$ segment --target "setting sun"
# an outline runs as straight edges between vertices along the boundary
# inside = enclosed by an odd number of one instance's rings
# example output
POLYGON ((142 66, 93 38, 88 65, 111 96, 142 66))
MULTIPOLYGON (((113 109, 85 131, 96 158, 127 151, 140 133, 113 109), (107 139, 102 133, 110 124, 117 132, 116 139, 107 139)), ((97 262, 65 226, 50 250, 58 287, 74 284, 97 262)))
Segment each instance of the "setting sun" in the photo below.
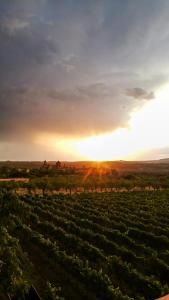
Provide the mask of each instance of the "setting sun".
POLYGON ((35 137, 35 143, 45 146, 46 144, 55 151, 56 149, 66 155, 73 156, 75 154, 78 159, 96 160, 100 161, 107 160, 119 160, 124 159, 131 160, 140 158, 150 150, 163 148, 169 146, 169 143, 167 138, 167 134, 169 130, 169 97, 168 99, 169 91, 169 86, 167 85, 160 90, 156 95, 156 98, 145 104, 141 109, 131 112, 130 119, 126 128, 120 128, 113 132, 109 132, 104 134, 92 136, 84 138, 77 138, 77 139, 68 137, 51 135, 46 133, 35 137))
POLYGON ((156 93, 156 98, 148 102, 140 109, 131 112, 129 122, 125 128, 120 128, 112 132, 106 132, 108 133, 82 138, 76 138, 45 133, 35 136, 34 144, 39 144, 55 151, 62 152, 62 155, 67 155, 73 158, 75 157, 81 160, 93 160, 97 161, 112 160, 130 160, 139 159, 145 155, 150 151, 154 149, 166 148, 169 144, 167 137, 169 130, 169 86, 167 85, 156 93))

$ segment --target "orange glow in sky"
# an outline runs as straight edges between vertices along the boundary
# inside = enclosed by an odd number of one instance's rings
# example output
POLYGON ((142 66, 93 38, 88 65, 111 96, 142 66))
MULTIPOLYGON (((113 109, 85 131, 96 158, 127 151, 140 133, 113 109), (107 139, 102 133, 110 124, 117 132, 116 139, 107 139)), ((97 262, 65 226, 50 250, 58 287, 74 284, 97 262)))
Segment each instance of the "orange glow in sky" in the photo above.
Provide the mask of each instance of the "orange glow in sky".
POLYGON ((42 145, 44 140, 48 141, 49 146, 59 149, 65 153, 75 155, 77 159, 88 160, 95 160, 102 161, 100 160, 138 159, 142 155, 148 151, 169 146, 169 141, 168 137, 169 133, 169 86, 166 86, 156 93, 156 99, 149 101, 140 109, 132 112, 129 120, 128 127, 124 128, 120 128, 115 131, 99 135, 87 137, 82 139, 77 139, 61 137, 56 137, 48 134, 40 136, 37 141, 42 145))

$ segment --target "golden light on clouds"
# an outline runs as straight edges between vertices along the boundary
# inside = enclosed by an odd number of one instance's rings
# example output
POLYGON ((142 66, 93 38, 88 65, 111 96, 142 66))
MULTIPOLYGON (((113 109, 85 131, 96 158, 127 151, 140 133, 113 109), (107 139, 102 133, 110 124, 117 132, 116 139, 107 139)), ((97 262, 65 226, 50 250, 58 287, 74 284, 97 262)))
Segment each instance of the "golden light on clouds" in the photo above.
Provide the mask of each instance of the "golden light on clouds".
POLYGON ((76 139, 51 135, 48 134, 39 136, 35 141, 43 145, 45 140, 46 145, 66 154, 67 155, 71 155, 78 159, 89 160, 106 160, 133 159, 138 158, 145 153, 151 150, 169 146, 169 86, 166 86, 156 93, 156 98, 148 102, 140 109, 131 113, 131 116, 127 127, 118 129, 115 131, 100 135, 87 137, 82 139, 76 139))
POLYGON ((156 149, 165 147, 169 146, 169 86, 165 86, 162 90, 158 91, 154 100, 146 103, 140 110, 132 112, 130 120, 127 128, 121 128, 114 132, 103 135, 88 138, 80 142, 79 141, 78 150, 87 159, 105 160, 124 159, 133 159, 146 152, 152 149, 156 149))
POLYGON ((56 160, 59 159, 60 159, 60 155, 66 159, 67 161, 67 157, 70 157, 72 159, 76 159, 83 158, 77 153, 76 148, 77 150, 77 141, 71 138, 60 135, 58 135, 47 133, 43 133, 36 135, 34 139, 34 143, 41 146, 42 150, 44 147, 44 149, 54 153, 58 153, 56 155, 56 160))

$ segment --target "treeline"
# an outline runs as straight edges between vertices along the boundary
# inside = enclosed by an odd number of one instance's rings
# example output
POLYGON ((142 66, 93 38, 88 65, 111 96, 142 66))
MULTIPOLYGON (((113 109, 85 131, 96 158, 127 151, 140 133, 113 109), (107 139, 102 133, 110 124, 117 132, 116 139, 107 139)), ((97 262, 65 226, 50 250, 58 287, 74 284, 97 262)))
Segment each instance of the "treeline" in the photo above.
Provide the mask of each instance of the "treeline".
POLYGON ((41 177, 48 176, 50 177, 60 175, 72 175, 76 173, 76 169, 74 168, 59 169, 54 167, 49 169, 48 168, 44 168, 42 167, 29 169, 25 168, 14 168, 5 166, 1 166, 0 169, 0 178, 28 178, 41 177))
POLYGON ((169 176, 163 176, 165 175, 157 176, 151 176, 146 175, 142 176, 128 174, 121 176, 106 176, 108 175, 100 176, 92 175, 88 176, 76 175, 58 175, 51 177, 48 176, 40 177, 35 176, 28 181, 5 181, 0 181, 0 188, 17 190, 17 189, 21 188, 25 189, 28 193, 32 193, 36 194, 41 193, 43 194, 51 192, 50 193, 57 191, 63 192, 71 194, 73 192, 86 192, 90 191, 95 192, 118 191, 130 191, 135 189, 140 190, 148 189, 150 190, 169 189, 169 176))

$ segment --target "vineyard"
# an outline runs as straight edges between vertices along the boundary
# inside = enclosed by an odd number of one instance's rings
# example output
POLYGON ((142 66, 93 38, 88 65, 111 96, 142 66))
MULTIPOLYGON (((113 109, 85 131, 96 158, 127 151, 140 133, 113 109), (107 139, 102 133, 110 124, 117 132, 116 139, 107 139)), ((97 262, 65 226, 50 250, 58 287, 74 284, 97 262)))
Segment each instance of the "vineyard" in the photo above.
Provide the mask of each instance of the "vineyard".
POLYGON ((17 196, 13 193, 2 192, 0 196, 0 218, 1 222, 0 233, 0 300, 8 299, 7 294, 22 300, 32 284, 35 286, 42 299, 89 300, 127 300, 132 299, 145 300, 152 300, 169 293, 169 191, 165 191, 151 191, 116 193, 84 193, 76 195, 34 196, 27 195, 17 196))

